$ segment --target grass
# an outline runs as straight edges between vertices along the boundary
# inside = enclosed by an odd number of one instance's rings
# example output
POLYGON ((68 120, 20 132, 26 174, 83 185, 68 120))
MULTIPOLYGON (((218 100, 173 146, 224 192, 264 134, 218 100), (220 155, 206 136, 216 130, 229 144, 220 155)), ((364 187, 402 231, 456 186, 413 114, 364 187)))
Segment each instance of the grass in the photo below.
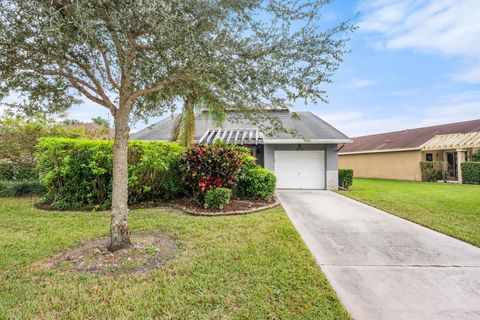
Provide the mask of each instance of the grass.
POLYGON ((348 191, 338 191, 343 195, 358 200, 398 216, 480 247, 480 185, 465 185, 419 182, 388 180, 366 179, 354 179, 353 187, 348 191))
POLYGON ((133 231, 154 230, 166 232, 176 239, 180 248, 175 258, 149 274, 141 275, 128 274, 114 277, 66 273, 57 270, 35 271, 31 264, 70 247, 77 246, 83 240, 108 234, 109 214, 104 212, 49 212, 37 210, 32 206, 37 199, 19 198, 0 198, 0 319, 140 319, 145 318, 168 319, 350 319, 283 210, 278 208, 243 216, 223 217, 196 217, 160 209, 131 210, 130 221, 133 231))

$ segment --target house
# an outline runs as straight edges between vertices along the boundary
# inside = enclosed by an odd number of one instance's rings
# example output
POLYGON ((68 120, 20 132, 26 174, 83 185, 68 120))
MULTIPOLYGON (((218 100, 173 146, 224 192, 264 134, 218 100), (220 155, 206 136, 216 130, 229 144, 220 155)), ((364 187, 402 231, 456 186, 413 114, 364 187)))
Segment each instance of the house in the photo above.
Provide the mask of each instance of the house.
POLYGON ((427 127, 370 135, 353 138, 353 143, 341 147, 339 151, 339 167, 353 169, 356 177, 422 181, 420 161, 443 161, 444 169, 448 170, 448 179, 462 182, 460 164, 472 157, 470 156, 480 148, 480 120, 475 120, 427 127))
MULTIPOLYGON (((237 144, 249 146, 258 163, 277 175, 277 188, 321 189, 338 189, 338 161, 337 150, 339 145, 352 142, 349 138, 311 112, 295 112, 294 114, 287 109, 267 111, 269 116, 280 120, 289 133, 279 132, 269 136, 263 133, 261 129, 252 125, 244 118, 233 120, 239 113, 230 112, 226 120, 221 127, 217 127, 204 110, 196 116, 195 125, 195 142, 201 144, 210 144, 218 140, 231 144, 237 144)), ((174 116, 162 120, 155 124, 132 135, 132 139, 145 140, 169 141, 175 120, 174 116)))

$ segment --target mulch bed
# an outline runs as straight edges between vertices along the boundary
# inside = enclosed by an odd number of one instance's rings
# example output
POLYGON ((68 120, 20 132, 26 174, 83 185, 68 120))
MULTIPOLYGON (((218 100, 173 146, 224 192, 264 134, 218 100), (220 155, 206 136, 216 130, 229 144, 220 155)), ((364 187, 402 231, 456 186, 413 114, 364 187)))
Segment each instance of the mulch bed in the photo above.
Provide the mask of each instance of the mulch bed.
POLYGON ((60 270, 81 274, 87 274, 114 275, 130 273, 140 274, 145 273, 160 266, 165 262, 173 258, 174 254, 178 248, 173 238, 166 234, 158 233, 135 233, 131 235, 132 246, 131 247, 113 252, 108 251, 109 238, 105 237, 90 240, 83 243, 78 247, 69 249, 55 255, 44 261, 38 262, 33 265, 34 269, 39 270, 46 270, 57 268, 60 270))
POLYGON ((234 199, 221 210, 219 209, 206 209, 193 199, 191 198, 183 198, 171 201, 172 206, 180 209, 187 213, 195 215, 211 216, 232 215, 237 215, 250 213, 275 207, 278 203, 278 199, 274 198, 263 200, 251 201, 234 199))
MULTIPOLYGON (((279 204, 277 197, 273 197, 265 200, 257 200, 253 201, 234 199, 221 210, 217 209, 206 209, 192 198, 187 198, 175 199, 169 202, 158 202, 154 201, 144 202, 129 206, 129 209, 165 208, 175 209, 193 215, 211 216, 234 215, 238 215, 251 213, 272 208, 279 204)), ((35 208, 47 211, 98 211, 100 210, 96 207, 88 206, 82 208, 68 209, 63 210, 55 208, 47 203, 39 202, 33 205, 35 208)), ((110 210, 108 208, 104 208, 99 211, 104 211, 110 210)))

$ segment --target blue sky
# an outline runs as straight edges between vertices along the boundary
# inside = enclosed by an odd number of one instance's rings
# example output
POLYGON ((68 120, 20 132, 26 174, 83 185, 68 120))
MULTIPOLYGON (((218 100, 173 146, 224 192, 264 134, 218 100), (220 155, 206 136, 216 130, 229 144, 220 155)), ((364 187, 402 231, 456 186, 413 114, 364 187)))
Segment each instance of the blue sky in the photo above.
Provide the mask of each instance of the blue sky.
MULTIPOLYGON (((311 110, 351 137, 361 135, 480 118, 480 0, 358 0, 335 0, 325 8, 324 21, 328 24, 354 17, 359 28, 352 36, 349 53, 334 78, 334 82, 325 87, 328 93, 329 104, 294 104, 296 110, 311 110)), ((92 103, 72 108, 68 117, 86 121, 95 116, 108 117, 108 112, 92 103)), ((132 131, 142 129, 147 124, 137 123, 132 131)), ((149 124, 157 120, 151 119, 149 124)))

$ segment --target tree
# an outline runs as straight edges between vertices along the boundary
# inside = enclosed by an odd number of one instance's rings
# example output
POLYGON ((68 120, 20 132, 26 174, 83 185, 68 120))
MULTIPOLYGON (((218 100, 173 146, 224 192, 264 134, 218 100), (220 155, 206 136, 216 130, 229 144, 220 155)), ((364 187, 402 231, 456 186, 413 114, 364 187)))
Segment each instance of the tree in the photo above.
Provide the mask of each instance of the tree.
POLYGON ((35 167, 35 148, 40 138, 55 137, 90 139, 98 138, 107 132, 101 130, 91 131, 87 131, 84 127, 72 128, 66 127, 64 122, 58 123, 42 114, 31 115, 31 116, 7 114, 0 116, 0 162, 8 162, 20 164, 31 167, 35 167))
POLYGON ((176 116, 174 124, 172 131, 171 140, 179 143, 179 144, 188 148, 192 146, 194 142, 195 128, 195 109, 194 111, 195 104, 191 96, 190 98, 186 97, 184 101, 182 112, 176 116))
POLYGON ((79 120, 75 119, 66 119, 62 121, 63 124, 67 126, 82 124, 83 123, 79 120))
POLYGON ((307 0, 181 0, 132 0, 128 1, 106 0, 3 0, 0 5, 0 91, 4 98, 15 92, 21 98, 9 106, 31 111, 47 109, 53 111, 63 110, 86 98, 108 109, 113 116, 115 131, 113 151, 113 186, 110 251, 130 246, 127 199, 127 153, 130 122, 153 115, 160 115, 175 109, 175 102, 192 94, 203 99, 212 109, 233 108, 251 117, 252 122, 260 121, 264 104, 280 105, 288 100, 325 101, 325 93, 320 84, 328 82, 341 61, 347 39, 343 36, 354 28, 346 21, 331 28, 322 28, 319 20, 321 7, 329 1, 307 0))
POLYGON ((184 102, 182 112, 176 116, 173 127, 170 140, 175 141, 181 145, 187 147, 191 147, 194 143, 195 129, 196 131, 195 122, 196 114, 205 110, 212 119, 219 127, 225 118, 225 114, 224 105, 220 108, 214 109, 215 105, 212 106, 208 104, 201 98, 194 95, 190 95, 184 98, 184 102))
POLYGON ((95 122, 95 124, 103 126, 108 128, 110 126, 108 120, 105 119, 99 116, 91 119, 94 124, 95 122))

